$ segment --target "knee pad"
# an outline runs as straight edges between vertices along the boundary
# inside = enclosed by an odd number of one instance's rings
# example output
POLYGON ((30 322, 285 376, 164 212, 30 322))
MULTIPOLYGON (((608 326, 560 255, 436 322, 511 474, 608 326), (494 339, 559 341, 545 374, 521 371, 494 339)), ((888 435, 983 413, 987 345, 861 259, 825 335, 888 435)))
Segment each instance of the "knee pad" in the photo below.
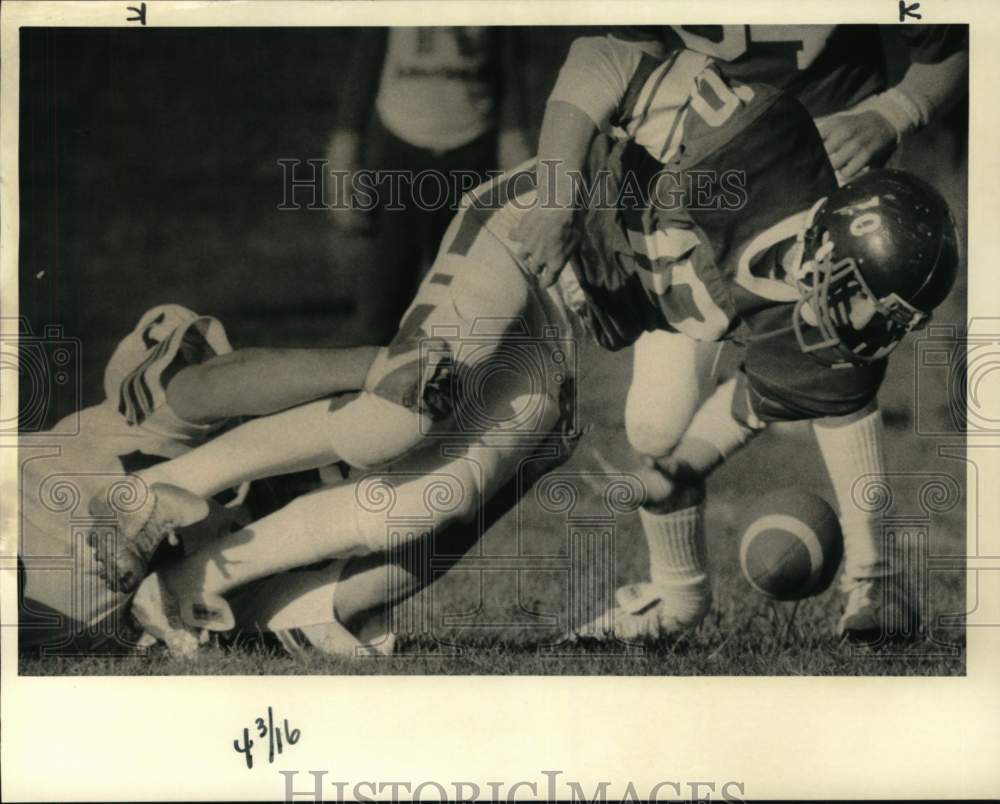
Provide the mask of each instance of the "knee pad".
POLYGON ((665 456, 678 444, 701 403, 712 391, 715 360, 719 348, 717 344, 699 342, 678 333, 656 331, 645 333, 635 344, 633 359, 633 375, 625 405, 625 423, 627 439, 638 453, 653 456, 665 456))
POLYGON ((634 380, 628 392, 625 408, 625 427, 627 439, 634 450, 641 454, 655 457, 669 454, 681 439, 697 409, 699 398, 692 388, 678 388, 676 394, 650 393, 652 389, 644 388, 634 380))
POLYGON ((666 410, 660 405, 647 404, 641 395, 635 394, 630 390, 625 405, 625 434, 631 447, 641 455, 661 456, 669 454, 682 438, 694 412, 694 405, 681 404, 666 410))
POLYGON ((333 442, 340 458, 351 466, 361 470, 390 463, 405 455, 422 443, 431 425, 431 421, 416 411, 371 392, 364 392, 339 407, 333 407, 327 420, 327 435, 333 442))

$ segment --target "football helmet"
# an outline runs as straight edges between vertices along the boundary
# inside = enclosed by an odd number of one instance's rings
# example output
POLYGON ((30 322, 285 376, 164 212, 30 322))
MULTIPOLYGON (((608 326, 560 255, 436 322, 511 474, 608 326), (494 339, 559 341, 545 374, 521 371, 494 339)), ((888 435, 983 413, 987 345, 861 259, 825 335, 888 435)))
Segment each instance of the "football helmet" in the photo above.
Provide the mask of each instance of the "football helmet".
POLYGON ((801 258, 795 275, 800 295, 792 320, 800 347, 825 363, 835 365, 872 363, 888 355, 909 331, 925 326, 933 310, 946 298, 955 281, 959 260, 957 228, 946 201, 934 187, 912 174, 892 169, 870 171, 844 185, 813 208, 809 224, 801 236, 801 258))

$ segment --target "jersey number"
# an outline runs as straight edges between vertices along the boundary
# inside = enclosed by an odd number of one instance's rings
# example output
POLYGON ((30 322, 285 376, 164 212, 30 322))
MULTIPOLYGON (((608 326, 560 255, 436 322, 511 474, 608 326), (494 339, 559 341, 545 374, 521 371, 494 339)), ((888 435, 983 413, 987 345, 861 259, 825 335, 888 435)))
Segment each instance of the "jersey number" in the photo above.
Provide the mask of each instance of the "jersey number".
POLYGON ((698 78, 691 96, 691 107, 710 127, 721 127, 743 103, 749 103, 755 97, 753 92, 748 85, 739 85, 734 88, 730 87, 715 70, 710 68, 704 71, 698 78))

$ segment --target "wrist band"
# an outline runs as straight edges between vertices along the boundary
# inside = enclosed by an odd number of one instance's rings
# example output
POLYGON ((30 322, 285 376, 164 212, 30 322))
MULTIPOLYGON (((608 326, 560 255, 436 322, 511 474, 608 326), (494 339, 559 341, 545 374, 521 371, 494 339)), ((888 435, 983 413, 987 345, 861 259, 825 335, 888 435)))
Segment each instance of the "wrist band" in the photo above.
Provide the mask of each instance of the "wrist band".
POLYGON ((883 93, 869 97, 856 106, 853 111, 874 111, 878 113, 889 123, 896 135, 897 143, 902 136, 923 126, 928 122, 930 110, 916 99, 898 88, 894 87, 883 93))

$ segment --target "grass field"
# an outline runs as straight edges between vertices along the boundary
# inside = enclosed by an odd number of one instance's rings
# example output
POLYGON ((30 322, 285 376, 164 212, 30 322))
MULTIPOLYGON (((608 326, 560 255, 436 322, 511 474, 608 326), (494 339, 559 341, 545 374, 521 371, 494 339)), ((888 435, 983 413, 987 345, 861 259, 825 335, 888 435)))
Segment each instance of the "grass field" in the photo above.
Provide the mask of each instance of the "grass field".
MULTIPOLYGON (((322 212, 277 212, 282 190, 277 159, 319 157, 336 111, 336 77, 347 36, 344 32, 289 31, 187 32, 151 31, 31 33, 22 45, 22 86, 32 86, 22 117, 21 198, 21 312, 37 334, 52 323, 81 342, 80 386, 54 393, 45 417, 49 425, 76 406, 100 400, 102 368, 115 344, 147 307, 170 301, 220 317, 235 345, 332 345, 359 342, 356 307, 367 286, 365 268, 378 255, 365 240, 336 240, 322 212)), ((902 650, 853 650, 838 644, 831 633, 841 602, 835 589, 802 603, 793 628, 786 630, 787 604, 774 608, 741 579, 737 559, 737 522, 746 504, 768 490, 795 487, 833 498, 809 427, 788 425, 765 435, 711 478, 707 521, 716 607, 700 630, 677 643, 645 643, 626 652, 604 648, 579 655, 548 651, 566 625, 569 543, 566 518, 544 513, 532 496, 484 537, 479 550, 408 605, 423 617, 423 626, 400 639, 401 655, 386 659, 292 659, 266 647, 211 648, 194 664, 159 654, 123 658, 22 658, 22 674, 126 674, 455 673, 478 674, 950 675, 964 673, 963 629, 939 623, 965 612, 964 571, 930 573, 924 614, 933 639, 902 650), (510 557, 538 558, 536 569, 511 569, 510 557)), ((948 384, 918 367, 918 351, 911 340, 898 351, 880 397, 887 425, 887 449, 892 471, 945 474, 964 486, 965 462, 940 455, 940 447, 965 443, 948 421, 948 384), (916 421, 925 427, 951 435, 917 435, 916 421)), ((627 473, 632 463, 622 429, 621 394, 630 379, 629 354, 606 355, 588 368, 580 399, 584 421, 592 428, 564 472, 601 474, 595 452, 627 473)), ((943 156, 953 141, 931 130, 896 157, 938 181, 964 220, 965 166, 943 156)), ((616 518, 614 581, 624 583, 646 578, 644 542, 635 513, 616 518)), ((961 556, 965 549, 964 501, 929 521, 929 553, 935 556, 961 556)), ((572 33, 556 31, 529 70, 536 114, 572 33)), ((961 326, 965 323, 965 276, 937 320, 961 326)), ((920 510, 904 493, 898 505, 920 510)))

